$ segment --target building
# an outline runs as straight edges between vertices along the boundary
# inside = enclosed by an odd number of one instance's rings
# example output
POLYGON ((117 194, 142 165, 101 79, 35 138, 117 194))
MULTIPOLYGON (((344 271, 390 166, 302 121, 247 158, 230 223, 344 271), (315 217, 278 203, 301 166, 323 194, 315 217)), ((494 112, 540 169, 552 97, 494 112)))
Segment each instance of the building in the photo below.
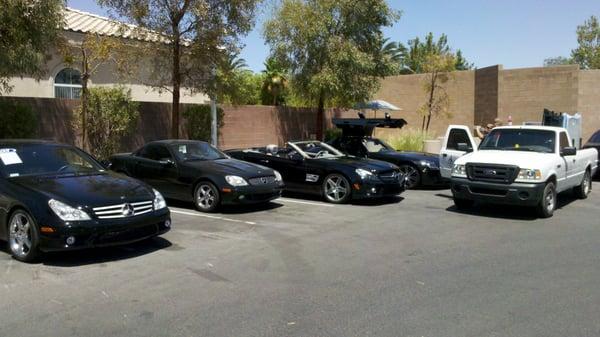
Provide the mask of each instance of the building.
MULTIPOLYGON (((75 99, 79 98, 81 91, 81 73, 76 65, 70 66, 65 64, 63 56, 59 53, 57 48, 50 51, 50 57, 46 64, 47 73, 41 80, 37 81, 30 77, 14 77, 9 81, 14 90, 4 96, 43 98, 56 98, 75 99)), ((108 18, 66 7, 64 11, 65 19, 64 36, 69 41, 76 44, 81 42, 86 34, 100 34, 98 35, 142 40, 152 43, 159 43, 155 36, 147 35, 141 38, 134 34, 135 26, 123 24, 108 18)), ((150 82, 148 71, 143 68, 139 69, 137 74, 131 79, 126 80, 120 79, 114 66, 108 63, 101 67, 89 80, 90 87, 97 86, 113 86, 120 85, 131 90, 133 100, 148 102, 172 102, 172 97, 168 91, 159 92, 151 86, 146 84, 150 82)), ((206 103, 209 99, 205 94, 190 94, 188 90, 182 89, 181 103, 193 103, 197 104, 206 103)))

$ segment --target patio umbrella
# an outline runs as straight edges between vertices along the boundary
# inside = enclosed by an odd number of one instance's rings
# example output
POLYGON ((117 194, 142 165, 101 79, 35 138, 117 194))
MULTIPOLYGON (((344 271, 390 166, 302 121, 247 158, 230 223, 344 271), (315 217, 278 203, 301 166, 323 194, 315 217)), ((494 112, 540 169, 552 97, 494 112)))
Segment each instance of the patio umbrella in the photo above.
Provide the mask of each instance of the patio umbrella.
POLYGON ((402 109, 388 102, 381 100, 374 100, 366 102, 360 103, 359 103, 354 106, 355 109, 362 109, 381 110, 385 110, 398 111, 402 110, 402 109))

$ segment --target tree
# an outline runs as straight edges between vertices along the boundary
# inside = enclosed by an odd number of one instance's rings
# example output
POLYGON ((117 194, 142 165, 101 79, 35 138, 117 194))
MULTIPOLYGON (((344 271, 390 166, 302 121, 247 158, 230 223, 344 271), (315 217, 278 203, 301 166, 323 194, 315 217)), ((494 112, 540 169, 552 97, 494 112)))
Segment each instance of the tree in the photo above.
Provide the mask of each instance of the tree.
POLYGON ((116 66, 118 75, 123 76, 130 73, 135 62, 131 61, 132 57, 131 48, 123 41, 117 38, 104 36, 97 34, 85 34, 81 42, 72 41, 61 44, 59 48, 64 58, 66 64, 74 65, 81 70, 81 80, 82 88, 80 100, 80 115, 81 121, 80 125, 82 134, 81 144, 83 149, 88 150, 88 137, 87 132, 88 128, 87 117, 87 113, 89 106, 89 82, 92 76, 97 73, 102 66, 109 65, 116 66))
POLYGON ((219 62, 216 73, 215 79, 216 93, 218 102, 236 104, 244 103, 245 99, 241 94, 242 86, 245 84, 241 82, 242 73, 247 67, 246 61, 242 58, 239 58, 238 53, 232 53, 227 55, 219 62))
POLYGON ((561 56, 557 56, 559 57, 548 58, 544 60, 544 67, 549 67, 553 66, 564 65, 575 64, 575 63, 573 59, 561 56))
POLYGON ((265 68, 262 72, 264 77, 261 92, 262 105, 270 105, 277 106, 285 103, 285 96, 288 85, 288 81, 287 70, 278 62, 276 58, 270 57, 264 63, 265 68))
POLYGON ((450 99, 443 85, 448 81, 450 77, 449 73, 455 69, 456 63, 455 57, 449 53, 441 53, 443 54, 432 53, 427 56, 423 68, 423 72, 426 73, 423 88, 428 97, 427 102, 419 108, 418 112, 423 116, 422 125, 422 130, 426 133, 429 129, 430 123, 432 116, 449 115, 448 111, 450 99))
POLYGON ((14 76, 32 76, 39 80, 44 73, 44 64, 50 49, 60 38, 60 29, 63 25, 62 11, 64 4, 64 0, 46 0, 42 1, 22 0, 0 0, 0 58, 0 92, 10 92, 12 88, 9 83, 9 77, 14 76))
POLYGON ((379 56, 383 40, 382 28, 392 26, 401 14, 391 9, 385 0, 363 0, 358 6, 355 0, 282 0, 281 4, 275 11, 273 16, 265 23, 264 34, 266 41, 270 46, 273 57, 290 69, 295 88, 305 97, 318 106, 316 132, 320 140, 323 136, 324 107, 333 104, 342 107, 348 107, 358 101, 366 100, 379 88, 379 78, 385 76, 380 65, 386 59, 379 56))
POLYGON ((585 21, 584 24, 577 27, 577 35, 578 47, 571 52, 571 56, 574 62, 580 65, 581 69, 600 69, 600 25, 597 16, 591 16, 590 19, 585 21))
POLYGON ((180 120, 179 107, 182 88, 189 88, 191 92, 200 91, 206 92, 214 97, 217 91, 214 76, 209 76, 218 66, 223 57, 227 55, 224 50, 237 50, 240 37, 251 30, 258 0, 97 0, 101 5, 109 7, 120 17, 127 19, 141 27, 137 32, 158 41, 160 43, 145 43, 146 50, 145 54, 151 61, 151 80, 149 84, 161 90, 166 90, 172 92, 172 124, 171 137, 178 138, 180 120))
POLYGON ((405 74, 424 73, 424 67, 431 55, 450 55, 454 58, 455 62, 453 70, 468 70, 473 68, 473 64, 468 62, 463 56, 461 50, 457 50, 454 54, 448 43, 448 37, 443 33, 436 42, 432 32, 428 33, 423 41, 419 37, 409 40, 407 46, 405 46, 401 43, 398 44, 399 48, 404 51, 404 58, 401 69, 401 73, 405 74))

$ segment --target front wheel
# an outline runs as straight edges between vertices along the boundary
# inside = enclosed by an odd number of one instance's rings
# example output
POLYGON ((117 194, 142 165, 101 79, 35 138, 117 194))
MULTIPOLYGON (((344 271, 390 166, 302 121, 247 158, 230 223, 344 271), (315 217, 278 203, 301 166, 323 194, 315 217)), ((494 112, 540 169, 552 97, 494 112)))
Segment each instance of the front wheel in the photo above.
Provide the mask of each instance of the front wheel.
POLYGON ((333 203, 340 204, 348 202, 351 196, 351 187, 349 182, 344 176, 340 174, 335 173, 327 176, 324 181, 322 187, 322 192, 326 200, 327 201, 333 203))
POLYGON ((546 184, 543 192, 542 197, 537 206, 537 211, 538 215, 542 218, 548 218, 553 216, 553 213, 556 207, 557 195, 555 186, 553 182, 550 182, 546 184))
POLYGON ((194 196, 194 202, 197 209, 202 212, 213 212, 219 206, 220 200, 220 195, 218 190, 212 183, 208 182, 199 182, 195 189, 194 196))
POLYGON ((421 182, 421 175, 419 171, 415 166, 409 165, 401 165, 399 168, 400 170, 403 174, 405 178, 405 183, 406 189, 411 189, 415 188, 419 186, 421 182))
POLYGON ((9 236, 8 241, 10 251, 13 257, 18 260, 24 262, 31 262, 35 261, 39 254, 38 246, 39 236, 36 224, 32 217, 24 210, 16 210, 11 216, 8 225, 9 236))
POLYGON ((577 198, 582 199, 586 199, 590 193, 592 188, 592 180, 590 171, 586 171, 582 181, 580 185, 574 188, 574 191, 577 198))

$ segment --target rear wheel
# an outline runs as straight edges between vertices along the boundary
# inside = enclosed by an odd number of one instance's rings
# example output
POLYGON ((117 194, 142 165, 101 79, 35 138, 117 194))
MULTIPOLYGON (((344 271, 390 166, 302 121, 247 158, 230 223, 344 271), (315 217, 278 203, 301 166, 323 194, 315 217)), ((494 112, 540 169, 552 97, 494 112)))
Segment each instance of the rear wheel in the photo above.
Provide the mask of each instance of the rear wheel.
POLYGON ((553 213, 556 207, 557 197, 555 186, 553 182, 546 183, 546 185, 543 192, 542 197, 537 207, 537 212, 540 217, 545 218, 553 217, 553 213))
POLYGON ((35 261, 39 254, 38 246, 39 238, 36 224, 32 217, 25 210, 16 210, 11 216, 8 225, 9 238, 8 242, 10 251, 13 257, 18 260, 24 262, 31 262, 35 261))
POLYGON ((465 199, 454 198, 453 200, 456 208, 459 210, 465 210, 470 208, 474 205, 474 201, 465 199))
POLYGON ((351 187, 349 182, 344 176, 340 174, 335 173, 327 176, 324 181, 322 187, 322 192, 325 198, 328 202, 340 204, 348 202, 351 196, 351 187))
POLYGON ((401 165, 399 168, 402 173, 404 174, 405 180, 405 185, 406 189, 411 189, 415 188, 419 186, 421 182, 421 175, 419 171, 415 166, 411 165, 401 165))
POLYGON ((575 195, 580 199, 586 199, 590 193, 592 188, 592 180, 590 171, 586 171, 584 175, 583 179, 580 185, 574 188, 575 195))
POLYGON ((196 185, 194 196, 194 202, 197 209, 202 212, 212 212, 219 206, 220 200, 220 195, 218 190, 212 183, 208 182, 201 182, 196 185))

